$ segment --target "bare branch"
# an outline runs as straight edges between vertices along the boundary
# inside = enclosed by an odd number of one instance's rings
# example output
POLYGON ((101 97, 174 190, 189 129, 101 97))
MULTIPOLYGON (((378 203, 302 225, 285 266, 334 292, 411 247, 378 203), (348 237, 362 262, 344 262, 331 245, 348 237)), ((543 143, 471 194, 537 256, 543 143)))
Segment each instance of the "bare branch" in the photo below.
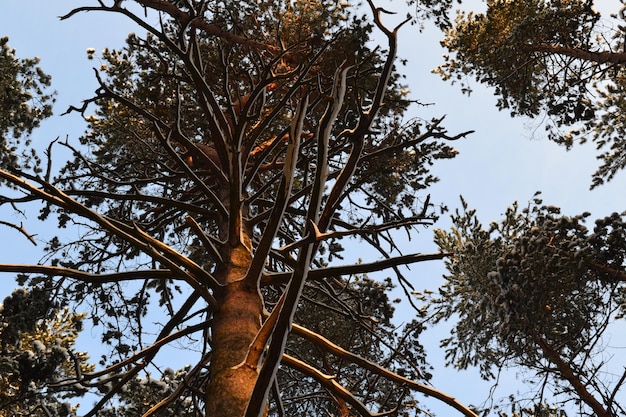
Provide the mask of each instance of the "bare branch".
POLYGON ((158 352, 161 347, 170 342, 186 335, 194 333, 209 326, 210 323, 205 322, 190 326, 173 333, 170 332, 182 323, 184 318, 193 306, 200 298, 200 294, 194 291, 187 299, 181 307, 162 328, 155 340, 151 345, 129 357, 122 361, 116 363, 101 371, 84 374, 86 379, 93 379, 117 372, 119 370, 129 365, 137 362, 143 358, 147 358, 143 362, 150 362, 158 352))
MULTIPOLYGON (((451 396, 433 388, 428 386, 401 376, 383 367, 350 352, 331 342, 322 336, 294 323, 293 328, 294 333, 306 338, 327 351, 341 358, 356 364, 372 372, 385 378, 408 387, 411 389, 436 398, 457 410, 467 417, 478 417, 478 415, 451 396)), ((291 366, 290 360, 286 360, 286 364, 291 366)))
MULTIPOLYGON (((308 279, 313 280, 320 280, 328 277, 335 276, 361 274, 381 271, 391 267, 432 260, 440 260, 453 255, 450 253, 438 253, 434 254, 414 254, 395 257, 374 262, 316 269, 309 270, 308 279)), ((275 285, 288 282, 289 278, 291 277, 291 273, 286 272, 284 273, 266 273, 262 278, 262 285, 275 285)))
POLYGON ((290 198, 292 185, 295 177, 294 173, 296 166, 300 145, 300 141, 304 120, 308 106, 308 94, 301 101, 292 125, 284 168, 280 184, 271 215, 255 254, 246 276, 249 285, 258 286, 267 257, 271 250, 273 242, 283 219, 290 198))
POLYGON ((32 265, 4 264, 0 264, 0 272, 11 272, 29 274, 40 274, 50 276, 59 276, 76 279, 83 282, 95 284, 100 284, 135 280, 156 279, 154 278, 167 279, 176 279, 175 275, 168 269, 138 270, 127 271, 108 274, 94 274, 74 269, 55 266, 39 265, 32 265))
POLYGON ((34 238, 36 235, 29 234, 24 227, 22 223, 21 222, 19 227, 15 224, 8 222, 0 220, 0 224, 3 225, 7 226, 19 231, 22 234, 35 246, 37 246, 37 243, 34 238))
POLYGON ((527 48, 541 52, 552 54, 557 54, 592 62, 599 64, 616 64, 620 65, 626 63, 626 52, 621 52, 601 51, 595 52, 580 48, 543 44, 545 45, 526 45, 527 48))
POLYGON ((282 361, 284 364, 312 377, 327 389, 356 409, 360 416, 379 417, 384 416, 389 414, 389 412, 381 413, 373 413, 347 389, 341 385, 336 381, 334 376, 325 374, 319 370, 309 365, 302 361, 284 353, 282 361))
POLYGON ((274 307, 272 311, 266 319, 249 349, 249 352, 246 359, 245 364, 253 369, 258 368, 262 354, 268 341, 272 336, 278 317, 283 305, 286 293, 283 293, 281 297, 274 307))
POLYGON ((51 192, 48 192, 38 188, 24 180, 4 170, 0 170, 0 176, 28 193, 54 205, 68 210, 76 214, 93 221, 110 232, 121 237, 139 249, 154 257, 177 273, 196 289, 200 291, 211 304, 215 306, 215 301, 205 285, 212 284, 216 289, 219 285, 211 275, 194 262, 158 240, 153 238, 141 230, 135 225, 131 227, 115 220, 106 217, 90 209, 52 185, 40 179, 37 181, 51 192), (166 254, 190 269, 193 273, 188 272, 162 253, 166 254), (198 279, 205 281, 201 284, 198 279), (160 249, 163 253, 156 249, 160 249))
POLYGON ((594 413, 599 417, 612 417, 611 413, 588 391, 586 386, 574 372, 569 364, 563 360, 559 354, 548 342, 538 335, 534 335, 535 341, 539 346, 549 360, 555 365, 562 376, 565 379, 570 383, 582 401, 583 401, 593 409, 594 413))

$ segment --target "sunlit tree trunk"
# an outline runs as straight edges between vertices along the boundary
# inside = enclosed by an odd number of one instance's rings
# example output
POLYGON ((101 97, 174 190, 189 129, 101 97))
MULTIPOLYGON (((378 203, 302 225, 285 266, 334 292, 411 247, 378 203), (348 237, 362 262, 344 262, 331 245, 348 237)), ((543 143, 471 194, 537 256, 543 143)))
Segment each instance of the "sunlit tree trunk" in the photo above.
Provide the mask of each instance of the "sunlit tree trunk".
POLYGON ((212 355, 210 369, 210 382, 206 390, 206 416, 243 416, 258 375, 258 370, 244 364, 250 346, 260 328, 263 305, 260 295, 256 288, 248 288, 242 279, 248 270, 251 260, 250 251, 242 245, 236 248, 231 249, 224 260, 224 266, 217 276, 226 285, 215 295, 219 306, 213 314, 212 333, 212 355))

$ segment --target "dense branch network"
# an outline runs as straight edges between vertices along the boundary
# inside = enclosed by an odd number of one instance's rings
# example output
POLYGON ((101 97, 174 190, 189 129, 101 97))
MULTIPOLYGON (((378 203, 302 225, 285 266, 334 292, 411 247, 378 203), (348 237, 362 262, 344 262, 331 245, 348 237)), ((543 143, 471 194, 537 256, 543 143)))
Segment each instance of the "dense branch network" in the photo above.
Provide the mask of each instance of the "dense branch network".
POLYGON ((118 353, 118 359, 95 372, 80 372, 57 386, 76 384, 103 389, 104 394, 87 416, 111 412, 112 400, 133 401, 129 389, 139 376, 155 370, 162 347, 175 343, 196 345, 199 359, 164 397, 153 393, 144 416, 183 410, 190 415, 261 416, 267 409, 280 416, 284 398, 301 398, 288 404, 289 412, 320 414, 323 410, 344 409, 364 415, 390 414, 413 402, 410 390, 435 397, 469 417, 475 413, 452 398, 393 370, 410 367, 413 378, 422 378, 418 363, 426 364, 417 336, 423 327, 417 321, 407 326, 398 342, 389 342, 397 330, 391 323, 392 308, 386 295, 392 284, 372 280, 365 274, 391 269, 406 292, 411 285, 399 268, 417 262, 446 258, 447 253, 402 255, 394 240, 395 232, 432 224, 436 217, 429 196, 419 197, 420 192, 436 180, 428 171, 434 160, 452 157, 457 153, 445 143, 469 134, 448 135, 441 120, 402 122, 402 114, 408 105, 394 65, 399 27, 388 29, 382 21, 384 11, 368 1, 373 18, 354 16, 340 2, 238 2, 139 0, 77 8, 61 18, 76 18, 82 11, 124 14, 146 32, 144 36, 129 34, 125 48, 103 51, 95 96, 67 112, 83 116, 89 128, 78 144, 63 143, 75 156, 53 179, 17 167, 0 171, 2 180, 21 193, 19 197, 2 197, 1 204, 43 203, 41 219, 57 216, 60 227, 77 226, 82 235, 74 240, 51 239, 46 246, 45 265, 0 265, 0 271, 20 273, 20 281, 56 294, 61 304, 91 307, 93 322, 108 329, 102 339, 118 353), (384 258, 356 265, 331 265, 347 245, 362 241, 384 258), (148 311, 159 310, 166 320, 149 342, 142 328, 148 311), (366 47, 372 28, 379 30, 388 41, 386 53, 366 47), (305 389, 323 389, 320 399, 304 397, 305 389), (319 334, 346 330, 326 338, 302 326, 316 327, 319 334), (290 336, 296 322, 296 334, 306 335, 303 340, 290 336), (376 382, 360 385, 374 374, 376 382), (305 376, 300 387, 292 383, 305 376), (374 364, 384 359, 387 368, 374 364))

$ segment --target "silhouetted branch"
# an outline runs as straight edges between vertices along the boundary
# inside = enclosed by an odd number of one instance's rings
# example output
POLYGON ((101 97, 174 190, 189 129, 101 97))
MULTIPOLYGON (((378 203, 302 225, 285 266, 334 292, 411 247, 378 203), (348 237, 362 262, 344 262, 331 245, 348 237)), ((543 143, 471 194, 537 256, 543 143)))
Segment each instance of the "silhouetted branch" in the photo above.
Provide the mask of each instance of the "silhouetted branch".
MULTIPOLYGON (((325 350, 343 359, 358 365, 369 371, 381 376, 387 379, 429 396, 436 398, 457 410, 467 417, 478 417, 478 415, 455 399, 455 398, 436 389, 401 376, 383 367, 350 352, 333 343, 324 337, 301 326, 294 324, 293 329, 294 333, 299 335, 314 343, 325 350)), ((292 366, 293 362, 288 358, 285 362, 287 365, 292 366)), ((302 366, 298 363, 297 366, 302 366)))
POLYGON ((84 282, 94 284, 101 284, 134 280, 157 279, 177 279, 170 269, 135 270, 105 274, 95 274, 74 269, 55 266, 19 264, 0 264, 0 272, 12 272, 26 274, 39 274, 51 277, 56 276, 71 278, 84 282))
POLYGON ((3 225, 10 227, 18 231, 22 234, 35 246, 37 246, 37 243, 34 238, 37 235, 33 235, 29 233, 28 233, 21 223, 18 227, 16 224, 0 220, 0 224, 3 225))
MULTIPOLYGON (((309 270, 308 279, 313 280, 320 280, 328 277, 335 276, 361 274, 381 271, 391 267, 426 261, 443 259, 452 255, 451 253, 438 253, 434 254, 414 254, 395 257, 374 262, 316 269, 309 270)), ((276 285, 287 282, 292 274, 288 272, 277 272, 273 273, 265 273, 261 281, 263 285, 276 285)))

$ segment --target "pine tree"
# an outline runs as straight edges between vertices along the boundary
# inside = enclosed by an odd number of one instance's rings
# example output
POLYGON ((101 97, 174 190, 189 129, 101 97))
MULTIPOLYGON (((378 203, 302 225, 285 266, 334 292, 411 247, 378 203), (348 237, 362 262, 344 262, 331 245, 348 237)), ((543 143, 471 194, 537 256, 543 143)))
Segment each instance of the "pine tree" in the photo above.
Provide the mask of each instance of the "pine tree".
MULTIPOLYGON (((385 295, 388 285, 353 278, 389 268, 407 293, 412 287, 398 266, 447 256, 443 254, 403 254, 394 242, 395 233, 431 224, 437 216, 424 189, 437 180, 428 170, 434 161, 457 154, 446 142, 466 134, 448 136, 441 119, 404 121, 403 113, 410 103, 395 67, 399 26, 390 28, 383 23, 385 12, 370 2, 366 15, 357 14, 347 3, 335 1, 187 1, 139 0, 80 7, 63 16, 63 20, 85 12, 119 13, 136 22, 142 34, 130 34, 123 49, 88 50, 88 57, 98 61, 96 95, 68 112, 82 114, 89 125, 80 143, 62 142, 75 156, 55 177, 47 166, 43 177, 20 166, 0 171, 3 180, 44 205, 40 218, 49 221, 55 215, 60 228, 77 227, 81 234, 73 242, 54 237, 46 244, 46 265, 0 265, 0 270, 22 272, 21 284, 52 288, 60 304, 85 309, 92 324, 103 329, 103 341, 115 355, 101 360, 101 370, 79 374, 73 383, 101 389, 102 397, 87 415, 114 410, 116 398, 134 408, 130 394, 149 401, 127 413, 232 416, 317 412, 367 416, 380 412, 409 412, 416 404, 411 391, 435 397, 471 417, 474 413, 455 399, 407 376, 419 377, 423 356, 416 338, 421 329, 418 322, 408 325, 403 335, 396 335, 389 325, 390 305, 385 295), (165 344, 185 344, 198 361, 180 372, 154 367, 165 344), (341 266, 339 261, 348 242, 369 247, 383 259, 341 266), (165 316, 155 335, 145 329, 157 310, 165 316), (386 41, 385 49, 371 46, 371 34, 376 30, 386 41), (306 390, 317 393, 318 401, 306 400, 306 390)), ((6 197, 2 202, 18 204, 21 198, 6 197)))

